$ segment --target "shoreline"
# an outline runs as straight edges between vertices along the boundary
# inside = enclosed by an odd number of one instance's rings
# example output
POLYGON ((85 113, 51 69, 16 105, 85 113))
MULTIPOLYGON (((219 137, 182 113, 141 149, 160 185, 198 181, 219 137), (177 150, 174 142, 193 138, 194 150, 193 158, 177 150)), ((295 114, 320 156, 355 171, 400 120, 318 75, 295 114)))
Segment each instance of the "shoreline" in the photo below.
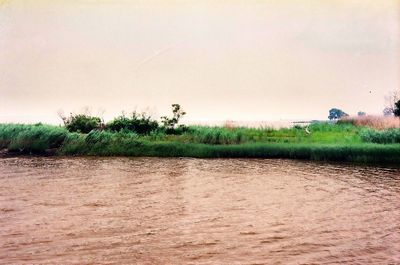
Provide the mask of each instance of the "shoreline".
POLYGON ((339 162, 378 164, 400 164, 400 144, 389 145, 369 144, 345 145, 321 144, 278 144, 258 143, 231 145, 216 145, 185 143, 167 142, 143 142, 137 141, 131 146, 120 146, 116 150, 115 145, 110 146, 106 144, 88 147, 80 151, 68 149, 70 146, 67 144, 59 148, 44 152, 35 152, 13 151, 6 149, 0 149, 0 158, 24 156, 33 157, 111 157, 163 157, 214 158, 269 159, 289 159, 309 161, 316 161, 339 162))
POLYGON ((25 155, 44 156, 89 156, 154 157, 181 157, 204 158, 262 158, 293 159, 315 161, 330 161, 378 164, 400 164, 400 143, 396 137, 400 137, 400 131, 370 131, 369 129, 348 124, 330 124, 319 123, 308 126, 308 133, 303 126, 277 130, 271 129, 232 128, 220 127, 188 127, 186 131, 179 134, 171 134, 161 131, 143 135, 128 131, 113 132, 105 130, 93 130, 88 133, 69 132, 66 128, 40 124, 36 125, 0 124, 0 157, 25 155), (382 143, 377 140, 387 141, 395 139, 394 143, 382 143))

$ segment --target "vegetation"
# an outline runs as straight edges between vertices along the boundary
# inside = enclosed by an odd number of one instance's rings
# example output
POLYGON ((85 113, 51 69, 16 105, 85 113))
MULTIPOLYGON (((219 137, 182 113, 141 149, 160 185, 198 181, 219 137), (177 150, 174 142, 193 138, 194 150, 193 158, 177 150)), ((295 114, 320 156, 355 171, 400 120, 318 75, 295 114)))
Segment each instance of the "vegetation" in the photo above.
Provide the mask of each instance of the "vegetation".
POLYGON ((392 116, 393 114, 393 109, 389 107, 385 107, 383 110, 383 114, 385 117, 392 116))
POLYGON ((354 144, 353 145, 335 144, 293 144, 271 143, 249 143, 236 145, 216 145, 192 143, 184 143, 165 141, 159 142, 147 141, 132 135, 111 134, 107 132, 101 132, 94 134, 91 141, 83 138, 76 138, 71 140, 60 150, 60 154, 67 155, 90 155, 113 156, 146 156, 169 157, 186 157, 209 158, 285 158, 334 161, 396 163, 400 162, 400 150, 399 145, 354 144))
POLYGON ((395 128, 399 128, 400 124, 399 119, 393 116, 379 116, 368 115, 364 116, 352 117, 347 117, 343 118, 336 122, 339 124, 344 124, 346 123, 351 124, 358 127, 365 127, 373 129, 380 130, 395 128))
POLYGON ((158 129, 159 126, 157 121, 152 120, 150 116, 145 114, 146 113, 140 114, 135 113, 137 112, 133 112, 131 116, 129 117, 122 115, 116 118, 107 124, 105 128, 108 130, 115 132, 126 131, 133 132, 139 134, 148 134, 158 129))
POLYGON ((349 115, 340 109, 336 108, 333 108, 329 110, 329 114, 328 119, 331 120, 337 120, 343 117, 349 116, 349 115))
POLYGON ((7 149, 11 152, 15 152, 27 154, 51 154, 53 149, 60 155, 89 155, 112 156, 169 156, 173 157, 182 156, 210 158, 215 157, 284 158, 341 161, 372 162, 385 162, 396 163, 400 162, 400 130, 379 131, 356 126, 350 123, 340 122, 338 123, 315 123, 308 126, 309 134, 305 131, 305 127, 298 126, 276 130, 269 128, 239 128, 192 126, 180 134, 168 134, 160 128, 147 134, 139 134, 128 129, 113 130, 109 129, 100 130, 96 129, 86 134, 74 132, 69 132, 66 128, 40 124, 32 125, 0 124, 0 148, 7 149))
POLYGON ((38 124, 34 125, 8 124, 0 124, 0 148, 7 148, 11 152, 44 154, 52 149, 57 149, 61 147, 69 133, 65 128, 47 125, 38 124))
POLYGON ((393 116, 396 108, 396 104, 400 99, 400 90, 393 90, 395 91, 391 91, 384 97, 385 103, 385 107, 383 110, 384 117, 385 116, 393 116))
POLYGON ((180 105, 178 104, 172 104, 172 110, 173 116, 170 118, 166 116, 161 116, 161 121, 164 127, 164 131, 169 134, 179 134, 183 132, 187 129, 184 125, 180 125, 177 129, 177 126, 181 118, 185 115, 186 115, 186 112, 182 110, 180 105))
POLYGON ((367 129, 362 131, 360 135, 362 140, 365 142, 375 143, 382 144, 389 144, 400 143, 400 129, 391 129, 379 131, 380 130, 378 130, 367 129))
MULTIPOLYGON (((172 117, 162 117, 161 124, 144 113, 140 114, 133 112, 130 116, 122 115, 105 124, 100 118, 86 114, 72 114, 68 117, 63 117, 64 127, 39 124, 32 125, 12 124, 0 124, 0 149, 6 150, 10 153, 25 154, 93 155, 110 156, 168 156, 213 157, 286 158, 321 160, 369 162, 400 162, 400 132, 398 119, 394 117, 379 118, 362 114, 357 117, 348 117, 346 113, 338 109, 330 109, 330 117, 335 122, 314 122, 305 126, 297 125, 291 128, 283 128, 279 129, 238 127, 228 125, 221 127, 197 126, 189 126, 179 125, 180 119, 186 114, 179 104, 172 104, 172 117), (392 126, 392 119, 396 120, 396 126, 392 126)), ((400 108, 400 101, 395 104, 394 113, 400 108)))
POLYGON ((393 109, 393 113, 396 117, 400 117, 400 100, 398 100, 395 104, 394 111, 393 109))
POLYGON ((187 113, 182 110, 180 105, 178 104, 172 104, 172 110, 173 114, 172 118, 168 118, 167 116, 163 116, 161 117, 162 123, 163 123, 165 128, 170 129, 174 129, 179 122, 179 120, 187 113))
POLYGON ((307 128, 310 133, 307 134, 306 127, 298 126, 291 128, 271 129, 273 128, 250 128, 242 127, 236 128, 216 127, 192 126, 188 128, 188 132, 180 136, 174 138, 176 141, 223 145, 229 144, 252 143, 332 143, 356 143, 361 141, 357 133, 360 129, 350 124, 317 123, 313 123, 307 128))
POLYGON ((84 114, 72 114, 67 118, 63 118, 63 120, 65 127, 69 130, 67 131, 73 132, 88 133, 93 130, 95 129, 99 129, 101 127, 102 123, 101 119, 98 117, 88 115, 84 114))
POLYGON ((66 129, 70 132, 89 133, 93 130, 108 130, 112 132, 118 132, 122 131, 135 133, 141 135, 147 135, 161 131, 168 134, 181 134, 187 130, 187 127, 183 125, 178 126, 179 121, 186 113, 181 108, 180 104, 172 104, 172 112, 173 116, 170 118, 166 116, 161 117, 161 122, 163 126, 160 127, 159 123, 155 120, 151 118, 151 116, 145 113, 138 114, 137 112, 133 112, 129 117, 123 114, 106 124, 102 120, 100 117, 92 116, 88 114, 72 114, 72 112, 69 117, 64 116, 60 111, 59 115, 63 121, 66 129))

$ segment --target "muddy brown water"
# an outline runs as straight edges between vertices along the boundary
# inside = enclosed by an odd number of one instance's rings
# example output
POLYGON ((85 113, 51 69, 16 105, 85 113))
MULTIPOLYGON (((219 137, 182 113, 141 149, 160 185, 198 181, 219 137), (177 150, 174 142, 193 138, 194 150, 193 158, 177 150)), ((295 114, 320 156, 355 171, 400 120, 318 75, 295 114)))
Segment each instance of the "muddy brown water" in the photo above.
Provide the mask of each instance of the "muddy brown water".
POLYGON ((1 158, 0 163, 0 264, 344 264, 400 264, 400 169, 387 167, 376 167, 279 160, 211 159, 109 158, 1 158))

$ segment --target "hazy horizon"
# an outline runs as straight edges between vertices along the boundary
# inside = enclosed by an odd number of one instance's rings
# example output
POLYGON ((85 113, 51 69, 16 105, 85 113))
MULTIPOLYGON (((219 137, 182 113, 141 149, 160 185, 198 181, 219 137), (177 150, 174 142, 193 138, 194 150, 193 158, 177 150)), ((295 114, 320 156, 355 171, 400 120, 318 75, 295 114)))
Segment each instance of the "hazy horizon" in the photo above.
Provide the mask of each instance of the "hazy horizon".
POLYGON ((225 2, 219 1, 104 1, 9 1, 0 1, 0 122, 37 122, 60 123, 56 112, 61 109, 66 113, 79 112, 88 106, 94 114, 103 113, 107 120, 124 112, 148 110, 155 116, 169 115, 171 103, 179 103, 187 112, 187 121, 272 121, 302 119, 327 119, 329 108, 336 107, 354 115, 359 111, 380 115, 384 106, 384 96, 389 92, 400 88, 400 0, 352 0, 302 1, 298 0, 238 1, 225 2))

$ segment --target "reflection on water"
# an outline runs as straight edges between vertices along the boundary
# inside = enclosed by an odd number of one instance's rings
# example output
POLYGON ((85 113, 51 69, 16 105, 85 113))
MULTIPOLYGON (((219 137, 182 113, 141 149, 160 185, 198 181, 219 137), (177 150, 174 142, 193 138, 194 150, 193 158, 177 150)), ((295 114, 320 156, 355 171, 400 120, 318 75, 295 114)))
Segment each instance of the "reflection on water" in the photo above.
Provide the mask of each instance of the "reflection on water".
POLYGON ((333 264, 337 263, 364 264, 400 264, 400 170, 393 168, 380 168, 280 160, 217 159, 213 160, 187 159, 127 158, 8 158, 0 160, 0 264, 11 264, 190 264, 333 264))

